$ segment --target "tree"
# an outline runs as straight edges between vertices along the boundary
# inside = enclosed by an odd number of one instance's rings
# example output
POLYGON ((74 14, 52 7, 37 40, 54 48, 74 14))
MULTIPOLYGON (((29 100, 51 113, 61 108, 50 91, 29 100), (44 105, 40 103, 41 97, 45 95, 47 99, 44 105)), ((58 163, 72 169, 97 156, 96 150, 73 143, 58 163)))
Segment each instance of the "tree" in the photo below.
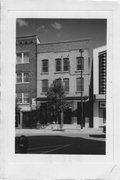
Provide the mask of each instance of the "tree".
POLYGON ((47 100, 48 106, 48 111, 51 115, 51 113, 56 115, 57 119, 57 123, 58 123, 58 119, 59 115, 61 115, 60 122, 60 127, 63 128, 63 112, 67 109, 69 108, 69 103, 66 102, 65 97, 65 91, 64 87, 60 78, 55 80, 54 80, 52 84, 48 90, 47 95, 48 102, 47 100))

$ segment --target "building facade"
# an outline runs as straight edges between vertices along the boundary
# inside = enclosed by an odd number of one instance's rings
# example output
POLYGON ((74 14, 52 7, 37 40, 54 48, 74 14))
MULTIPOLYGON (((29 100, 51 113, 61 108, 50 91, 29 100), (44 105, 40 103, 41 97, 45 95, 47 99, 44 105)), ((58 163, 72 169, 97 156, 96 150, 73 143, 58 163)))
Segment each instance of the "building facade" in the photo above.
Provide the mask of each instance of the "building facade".
POLYGON ((37 39, 36 35, 34 35, 32 36, 17 37, 16 40, 16 103, 19 109, 20 109, 20 113, 17 118, 16 122, 16 126, 18 127, 22 127, 23 123, 23 121, 29 121, 28 117, 27 116, 27 112, 32 111, 30 110, 34 109, 35 101, 34 101, 37 95, 37 44, 39 44, 39 40, 37 39))
POLYGON ((93 127, 96 128, 103 127, 106 122, 106 80, 107 62, 107 51, 106 46, 102 46, 102 47, 97 48, 93 50, 93 93, 94 97, 93 110, 93 127))
POLYGON ((78 40, 74 41, 69 41, 52 43, 40 44, 37 47, 37 99, 41 105, 45 104, 46 100, 47 101, 46 97, 46 93, 48 89, 55 79, 61 79, 64 85, 66 94, 66 100, 71 103, 71 108, 67 111, 69 112, 64 113, 63 120, 64 124, 81 124, 81 111, 83 111, 83 115, 84 123, 83 121, 84 126, 86 126, 86 122, 89 122, 89 115, 88 111, 89 111, 88 105, 89 99, 89 90, 91 75, 91 64, 92 64, 89 51, 89 40, 78 40), (83 104, 83 110, 81 108, 81 100, 83 104))

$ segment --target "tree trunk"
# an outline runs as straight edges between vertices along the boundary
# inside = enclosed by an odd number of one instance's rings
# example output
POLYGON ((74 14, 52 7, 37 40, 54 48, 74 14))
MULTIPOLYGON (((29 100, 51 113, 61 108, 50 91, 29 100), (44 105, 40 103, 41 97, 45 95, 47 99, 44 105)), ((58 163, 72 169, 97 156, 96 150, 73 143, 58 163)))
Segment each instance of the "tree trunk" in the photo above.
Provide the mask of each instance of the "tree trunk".
POLYGON ((63 126, 63 112, 61 112, 61 120, 60 127, 62 130, 63 126))

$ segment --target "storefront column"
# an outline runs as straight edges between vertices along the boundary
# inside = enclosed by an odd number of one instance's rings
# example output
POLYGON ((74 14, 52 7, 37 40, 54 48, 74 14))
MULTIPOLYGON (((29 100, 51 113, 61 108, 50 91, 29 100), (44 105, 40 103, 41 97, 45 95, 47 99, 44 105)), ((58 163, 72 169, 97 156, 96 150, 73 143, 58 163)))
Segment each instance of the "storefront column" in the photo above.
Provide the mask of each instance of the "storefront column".
POLYGON ((23 116, 22 112, 20 112, 20 121, 19 128, 22 128, 22 124, 23 116))
POLYGON ((94 102, 94 110, 93 123, 93 128, 99 128, 99 102, 94 102))

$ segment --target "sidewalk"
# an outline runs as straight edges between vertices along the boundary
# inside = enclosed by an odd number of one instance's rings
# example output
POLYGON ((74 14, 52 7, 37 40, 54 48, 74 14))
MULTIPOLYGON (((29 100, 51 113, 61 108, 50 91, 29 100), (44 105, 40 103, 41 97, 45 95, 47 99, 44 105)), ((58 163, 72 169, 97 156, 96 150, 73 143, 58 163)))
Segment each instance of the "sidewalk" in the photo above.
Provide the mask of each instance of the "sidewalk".
POLYGON ((77 127, 77 128, 72 126, 68 127, 70 126, 63 126, 63 131, 58 130, 56 126, 52 126, 51 124, 51 128, 49 127, 48 129, 48 127, 44 129, 16 129, 16 136, 22 136, 20 135, 31 136, 64 136, 77 137, 81 137, 85 138, 101 140, 105 140, 105 135, 101 130, 92 128, 85 128, 81 129, 77 127))

